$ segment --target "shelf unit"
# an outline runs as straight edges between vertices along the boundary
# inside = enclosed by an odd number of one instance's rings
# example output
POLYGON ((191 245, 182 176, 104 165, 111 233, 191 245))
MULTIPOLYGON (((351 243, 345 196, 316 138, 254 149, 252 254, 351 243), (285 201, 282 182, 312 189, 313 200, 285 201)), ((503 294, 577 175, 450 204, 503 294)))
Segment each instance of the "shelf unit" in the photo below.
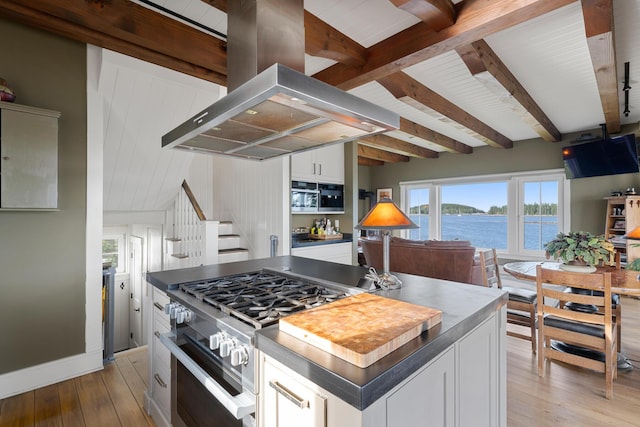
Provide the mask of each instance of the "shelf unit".
POLYGON ((640 225, 640 196, 622 196, 620 197, 606 197, 607 203, 607 207, 605 223, 605 237, 611 240, 617 251, 621 253, 621 260, 624 264, 627 260, 632 260, 640 257, 640 247, 632 246, 638 243, 632 240, 622 239, 624 235, 640 225))

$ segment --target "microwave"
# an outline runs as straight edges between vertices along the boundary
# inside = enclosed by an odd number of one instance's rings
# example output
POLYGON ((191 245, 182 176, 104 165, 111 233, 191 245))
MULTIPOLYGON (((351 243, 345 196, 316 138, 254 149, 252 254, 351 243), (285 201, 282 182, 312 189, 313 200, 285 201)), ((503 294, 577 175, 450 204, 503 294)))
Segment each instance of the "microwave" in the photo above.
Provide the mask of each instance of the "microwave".
POLYGON ((319 210, 319 195, 318 184, 314 182, 292 181, 291 188, 291 213, 317 213, 319 210))

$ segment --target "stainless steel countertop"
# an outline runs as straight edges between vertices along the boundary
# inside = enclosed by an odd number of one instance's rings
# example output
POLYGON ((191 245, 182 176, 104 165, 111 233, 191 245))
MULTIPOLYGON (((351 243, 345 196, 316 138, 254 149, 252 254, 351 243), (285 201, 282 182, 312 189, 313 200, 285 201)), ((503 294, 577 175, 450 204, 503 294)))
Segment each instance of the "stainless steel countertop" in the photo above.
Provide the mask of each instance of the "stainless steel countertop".
MULTIPOLYGON (((494 312, 507 303, 508 295, 506 291, 404 274, 396 274, 403 282, 402 289, 389 291, 377 291, 378 295, 443 310, 442 322, 367 368, 360 368, 278 330, 278 326, 274 325, 257 331, 255 339, 256 348, 279 361, 356 408, 363 410, 489 317, 494 312)), ((147 281, 161 290, 166 290, 180 283, 257 270, 264 268, 280 269, 349 286, 355 286, 368 270, 362 267, 344 265, 291 256, 279 257, 151 273, 147 273, 147 281)))
POLYGON ((352 243, 352 234, 348 233, 344 233, 343 238, 339 239, 327 239, 323 240, 321 239, 312 239, 304 237, 293 235, 292 237, 291 244, 292 248, 297 248, 304 247, 325 245, 329 244, 346 243, 352 243))

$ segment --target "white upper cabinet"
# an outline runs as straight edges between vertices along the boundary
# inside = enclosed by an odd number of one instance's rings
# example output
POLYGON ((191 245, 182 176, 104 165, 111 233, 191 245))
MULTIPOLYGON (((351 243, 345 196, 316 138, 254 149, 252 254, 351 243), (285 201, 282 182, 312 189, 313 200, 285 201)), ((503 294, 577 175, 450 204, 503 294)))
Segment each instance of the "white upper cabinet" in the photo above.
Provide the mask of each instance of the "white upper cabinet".
POLYGON ((291 180, 330 183, 344 184, 344 148, 343 144, 335 144, 329 146, 292 155, 291 158, 291 180))
POLYGON ((10 103, 0 102, 0 209, 56 209, 58 196, 58 119, 61 113, 10 103))

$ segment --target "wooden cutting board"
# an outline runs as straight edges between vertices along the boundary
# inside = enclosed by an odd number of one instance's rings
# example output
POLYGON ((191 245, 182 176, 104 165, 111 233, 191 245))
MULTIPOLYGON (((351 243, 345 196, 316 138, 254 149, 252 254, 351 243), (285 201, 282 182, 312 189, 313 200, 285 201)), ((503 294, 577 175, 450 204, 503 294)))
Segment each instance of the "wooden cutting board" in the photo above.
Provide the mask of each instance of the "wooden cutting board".
POLYGON ((441 310, 425 307, 366 293, 344 298, 328 304, 286 316, 279 321, 279 329, 304 341, 362 368, 367 367, 419 335, 424 331, 440 323, 442 315, 441 310))

